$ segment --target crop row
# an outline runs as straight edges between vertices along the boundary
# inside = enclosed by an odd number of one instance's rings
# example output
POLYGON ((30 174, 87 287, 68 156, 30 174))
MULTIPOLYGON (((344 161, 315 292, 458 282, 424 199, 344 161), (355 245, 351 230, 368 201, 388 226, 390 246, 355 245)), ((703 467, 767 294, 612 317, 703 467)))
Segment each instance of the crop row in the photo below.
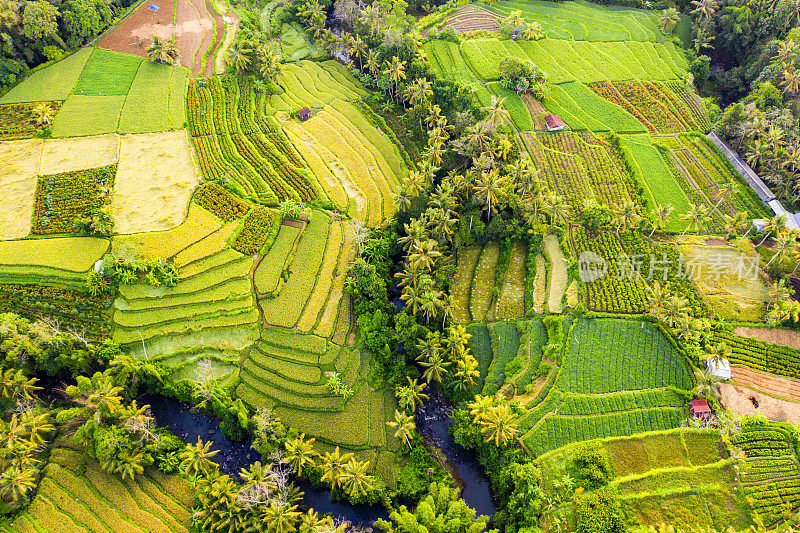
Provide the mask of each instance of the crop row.
POLYGON ((757 483, 766 481, 777 478, 796 476, 800 474, 797 463, 794 460, 786 458, 776 458, 778 459, 766 458, 768 459, 748 460, 742 476, 745 483, 757 483))
POLYGON ((36 115, 33 111, 40 105, 45 105, 50 107, 53 117, 57 113, 61 106, 61 102, 57 101, 47 102, 17 103, 0 105, 0 139, 6 140, 24 138, 33 136, 41 126, 36 120, 36 115))
POLYGON ((772 344, 750 338, 744 338, 725 331, 714 332, 714 338, 715 342, 724 341, 731 349, 732 353, 730 358, 731 362, 744 365, 756 370, 784 376, 795 379, 800 377, 800 352, 789 347, 772 344))
POLYGON ((657 409, 638 410, 584 417, 580 416, 562 416, 558 415, 548 416, 531 432, 525 438, 525 445, 537 455, 559 448, 569 443, 605 437, 624 436, 652 431, 672 429, 679 426, 683 415, 682 410, 674 408, 655 408, 657 409))
POLYGON ((562 373, 559 377, 557 385, 560 390, 585 393, 605 393, 673 387, 682 390, 692 389, 692 379, 683 359, 661 332, 650 323, 612 319, 581 319, 572 334, 562 373))
POLYGON ((192 82, 188 91, 189 119, 189 128, 198 146, 198 155, 201 161, 200 165, 206 179, 219 180, 234 172, 238 176, 233 176, 244 188, 246 193, 254 192, 272 197, 272 202, 288 197, 306 200, 316 198, 316 193, 309 171, 278 126, 261 117, 263 109, 255 104, 262 101, 249 82, 239 82, 236 77, 221 78, 213 78, 205 82, 192 82), (220 149, 215 149, 212 145, 216 141, 220 149))
POLYGON ((668 389, 656 389, 654 390, 628 391, 605 395, 569 395, 565 397, 564 402, 558 409, 558 415, 578 415, 582 416, 657 407, 682 407, 686 401, 677 393, 668 389))
POLYGON ((207 182, 198 189, 194 196, 194 201, 199 205, 212 213, 223 221, 228 221, 243 216, 249 209, 249 204, 243 200, 235 196, 223 187, 213 182, 207 182))
POLYGON ((590 251, 598 255, 605 260, 608 269, 604 276, 594 281, 586 283, 589 308, 594 311, 615 313, 632 314, 642 313, 647 308, 646 287, 643 279, 638 276, 637 272, 647 275, 646 264, 643 269, 638 261, 642 261, 646 250, 626 249, 613 232, 605 231, 591 233, 581 226, 573 226, 571 233, 572 241, 576 256, 580 256, 583 252, 590 251))
POLYGON ((622 82, 605 82, 591 86, 592 90, 604 98, 621 106, 645 125, 650 132, 673 133, 699 130, 699 126, 695 122, 692 116, 682 103, 666 88, 653 82, 626 81, 622 82))
POLYGON ((748 497, 752 510, 760 515, 765 524, 773 524, 784 517, 787 507, 794 510, 800 502, 800 478, 768 482, 751 486, 745 486, 745 491, 748 497))
POLYGON ((693 88, 682 81, 670 81, 663 84, 670 89, 686 106, 692 114, 695 122, 703 133, 710 131, 712 125, 705 106, 693 88))
POLYGON ((78 218, 92 215, 106 203, 109 191, 113 185, 117 164, 106 167, 40 176, 37 183, 34 217, 32 232, 38 234, 71 233, 78 218))
POLYGON ((79 331, 85 328, 87 335, 94 339, 109 334, 109 326, 105 311, 111 306, 111 297, 106 293, 93 297, 85 293, 66 289, 33 285, 0 284, 0 310, 7 311, 12 311, 35 320, 42 316, 55 317, 63 323, 76 327, 79 331))

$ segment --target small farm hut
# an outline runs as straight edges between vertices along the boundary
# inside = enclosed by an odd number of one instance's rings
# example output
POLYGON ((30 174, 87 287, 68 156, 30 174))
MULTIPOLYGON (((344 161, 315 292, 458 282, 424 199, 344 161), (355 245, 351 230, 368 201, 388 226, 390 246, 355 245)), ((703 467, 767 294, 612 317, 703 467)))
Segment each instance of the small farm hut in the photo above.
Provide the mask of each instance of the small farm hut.
POLYGON ((551 132, 564 130, 566 125, 558 115, 550 114, 545 117, 545 123, 548 131, 551 132))
POLYGON ((707 370, 711 375, 721 379, 726 380, 731 378, 731 368, 728 359, 714 359, 712 358, 707 360, 706 367, 707 370))
POLYGON ((306 107, 305 107, 298 111, 298 117, 302 120, 306 120, 311 117, 312 112, 310 108, 306 107))
POLYGON ((708 404, 706 400, 697 399, 691 401, 689 405, 692 416, 698 418, 706 418, 711 417, 712 411, 708 404))

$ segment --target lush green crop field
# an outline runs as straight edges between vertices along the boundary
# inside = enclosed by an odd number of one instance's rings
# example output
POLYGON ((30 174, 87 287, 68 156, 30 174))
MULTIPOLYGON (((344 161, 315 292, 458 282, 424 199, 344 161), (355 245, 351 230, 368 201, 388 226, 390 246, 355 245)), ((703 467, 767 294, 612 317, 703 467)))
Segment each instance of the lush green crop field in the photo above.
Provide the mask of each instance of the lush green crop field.
MULTIPOLYGON (((142 61, 137 73, 127 93, 127 97, 122 109, 119 124, 119 133, 138 133, 156 131, 165 131, 182 125, 172 126, 171 113, 172 84, 175 73, 179 67, 175 68, 149 61, 142 61)), ((178 80, 176 84, 174 97, 176 106, 185 99, 183 87, 178 80)))
POLYGON ((103 49, 97 48, 91 54, 72 92, 81 95, 107 96, 112 95, 123 95, 127 94, 143 60, 139 57, 127 54, 123 54, 103 49))
POLYGON ((505 88, 500 82, 490 82, 487 87, 491 94, 497 95, 500 98, 505 98, 504 106, 509 111, 514 127, 521 131, 532 131, 534 126, 530 113, 525 103, 516 92, 505 88))
POLYGON ((689 200, 657 149, 651 145, 639 141, 647 142, 649 138, 637 137, 624 138, 622 155, 627 158, 634 171, 635 178, 646 188, 648 199, 652 197, 653 205, 673 205, 674 210, 667 225, 667 230, 681 232, 687 224, 679 218, 689 211, 689 200))
POLYGON ((113 133, 117 131, 121 111, 125 102, 125 96, 101 96, 72 94, 67 99, 53 122, 52 133, 54 137, 70 137, 94 135, 113 133))
POLYGON ((500 248, 499 243, 489 243, 483 250, 477 265, 473 279, 470 297, 470 313, 473 321, 485 321, 493 299, 493 289, 495 285, 496 269, 498 263, 500 248))
POLYGON ((554 114, 559 114, 571 129, 578 131, 586 130, 599 131, 612 131, 618 133, 643 133, 647 131, 645 127, 637 118, 615 103, 603 99, 582 83, 572 82, 553 86, 548 95, 543 101, 544 106, 554 114))
MULTIPOLYGON (((274 298, 263 298, 259 301, 266 323, 283 327, 295 327, 314 289, 318 274, 323 263, 325 256, 331 224, 331 218, 321 211, 313 212, 313 217, 300 240, 294 259, 289 267, 291 273, 280 293, 274 298)), ((331 246, 336 247, 336 251, 330 250, 338 258, 338 246, 331 246)))
POLYGON ((276 294, 281 285, 281 278, 288 266, 287 262, 294 249, 303 229, 292 226, 282 225, 272 246, 267 253, 259 262, 254 275, 254 281, 256 289, 260 295, 276 294))
POLYGON ((1 98, 0 103, 9 103, 66 100, 79 78, 93 50, 91 47, 86 47, 60 61, 33 73, 1 98))
POLYGON ((577 135, 570 132, 559 132, 524 136, 526 146, 538 168, 542 168, 542 176, 553 190, 559 191, 572 205, 576 209, 580 209, 585 199, 594 197, 599 204, 612 205, 620 205, 627 201, 638 201, 638 195, 632 178, 624 169, 623 163, 617 151, 608 143, 590 133, 577 135))
MULTIPOLYGON (((633 80, 649 81, 656 80, 677 80, 689 65, 684 56, 672 43, 645 43, 629 41, 617 42, 603 42, 569 41, 557 39, 544 39, 537 41, 517 41, 492 39, 476 39, 463 42, 461 51, 466 62, 479 77, 488 80, 499 79, 499 62, 503 57, 512 56, 530 60, 548 74, 549 81, 556 84, 571 81, 587 83, 633 80)), ((440 65, 442 70, 447 76, 455 75, 455 62, 440 65), (454 69, 451 74, 448 65, 454 69)))
POLYGON ((504 322, 494 324, 489 327, 492 341, 492 360, 489 366, 487 375, 483 386, 482 393, 486 395, 492 395, 500 389, 505 382, 507 378, 505 371, 506 364, 516 356, 519 349, 519 338, 517 328, 513 323, 504 322))
POLYGON ((605 437, 622 436, 677 427, 683 418, 684 398, 673 390, 689 390, 693 387, 692 377, 682 357, 654 326, 645 322, 608 319, 581 319, 571 332, 563 362, 554 385, 542 402, 535 406, 529 405, 529 412, 522 420, 522 425, 527 431, 523 439, 527 447, 538 455, 576 441, 605 437))
POLYGON ((582 1, 553 2, 538 0, 522 2, 518 0, 501 0, 488 9, 502 16, 507 16, 511 11, 520 10, 525 20, 531 22, 537 21, 549 37, 556 39, 569 39, 593 41, 642 41, 659 42, 666 39, 657 26, 657 18, 652 11, 629 8, 609 7, 582 1))

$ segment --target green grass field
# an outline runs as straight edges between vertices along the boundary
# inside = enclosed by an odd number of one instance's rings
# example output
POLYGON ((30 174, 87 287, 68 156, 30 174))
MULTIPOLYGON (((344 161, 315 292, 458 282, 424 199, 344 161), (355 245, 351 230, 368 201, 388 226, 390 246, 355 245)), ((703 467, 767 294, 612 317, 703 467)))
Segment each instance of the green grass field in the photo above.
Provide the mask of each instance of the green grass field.
POLYGON ((603 6, 584 1, 568 1, 555 3, 547 1, 537 0, 522 2, 518 0, 501 0, 488 9, 502 16, 507 16, 511 11, 520 10, 524 19, 529 22, 538 22, 549 38, 595 41, 640 41, 661 42, 666 38, 657 27, 657 18, 653 12, 639 9, 612 7, 603 6))
POLYGON ((603 99, 582 83, 572 82, 552 86, 543 103, 547 110, 562 117, 566 124, 574 131, 612 131, 618 133, 644 133, 648 131, 642 123, 624 109, 616 104, 603 99))
POLYGON ((523 439, 527 448, 538 455, 576 441, 628 435, 650 431, 670 429, 679 426, 683 416, 684 398, 675 390, 689 390, 693 387, 692 377, 682 358, 656 328, 645 322, 605 319, 581 319, 572 333, 554 386, 540 404, 531 405, 520 423, 526 432, 523 439))
POLYGON ((80 95, 106 96, 113 95, 127 95, 136 76, 140 66, 143 61, 140 57, 97 48, 91 54, 73 89, 73 94, 80 95))
POLYGON ((10 103, 43 101, 66 100, 79 78, 93 50, 91 47, 86 47, 58 62, 37 71, 29 76, 0 99, 0 104, 10 103))
POLYGON ((30 265, 36 267, 52 268, 72 272, 87 272, 94 264, 109 248, 109 243, 107 239, 89 237, 68 237, 66 238, 38 239, 9 241, 0 241, 0 265, 15 266, 30 265))
POLYGON ((125 100, 126 96, 101 96, 79 95, 74 94, 69 96, 53 122, 52 133, 54 137, 70 137, 96 135, 117 132, 119 123, 119 119, 125 100))
POLYGON ((179 67, 172 67, 147 61, 142 61, 127 93, 127 97, 121 111, 118 129, 119 133, 137 133, 163 131, 182 127, 185 120, 176 110, 185 108, 185 84, 186 70, 179 67))

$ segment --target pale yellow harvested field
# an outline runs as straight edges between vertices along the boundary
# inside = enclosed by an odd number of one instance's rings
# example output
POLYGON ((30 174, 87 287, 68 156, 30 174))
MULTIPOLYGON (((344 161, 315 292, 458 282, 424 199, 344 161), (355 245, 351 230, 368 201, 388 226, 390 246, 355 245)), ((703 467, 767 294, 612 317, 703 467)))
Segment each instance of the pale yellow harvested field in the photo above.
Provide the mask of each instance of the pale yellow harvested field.
POLYGON ((41 153, 42 141, 38 139, 0 142, 0 196, 3 200, 3 205, 0 209, 0 240, 4 240, 25 237, 30 233, 31 221, 34 206, 38 167, 41 153))
POLYGON ((42 149, 39 175, 46 175, 106 166, 116 163, 118 159, 119 144, 120 138, 115 134, 105 135, 45 140, 42 149))
POLYGON ((125 234, 140 232, 166 230, 178 226, 186 218, 186 207, 193 191, 199 181, 199 176, 185 129, 171 132, 125 135, 121 138, 119 163, 112 200, 116 231, 125 234))
POLYGON ((535 259, 535 265, 536 269, 534 281, 534 312, 540 314, 544 312, 544 306, 547 299, 547 264, 545 258, 540 254, 538 254, 535 259))
POLYGON ((202 240, 223 226, 222 222, 210 213, 196 204, 190 204, 189 213, 184 223, 177 227, 169 230, 115 236, 114 241, 114 248, 127 244, 133 245, 139 253, 146 258, 153 259, 165 259, 173 257, 181 251, 202 240))
POLYGON ((101 258, 109 248, 109 241, 103 238, 89 237, 67 237, 65 238, 51 238, 8 241, 0 243, 0 264, 7 265, 28 265, 41 266, 77 272, 84 272, 92 268, 96 261, 101 258))

